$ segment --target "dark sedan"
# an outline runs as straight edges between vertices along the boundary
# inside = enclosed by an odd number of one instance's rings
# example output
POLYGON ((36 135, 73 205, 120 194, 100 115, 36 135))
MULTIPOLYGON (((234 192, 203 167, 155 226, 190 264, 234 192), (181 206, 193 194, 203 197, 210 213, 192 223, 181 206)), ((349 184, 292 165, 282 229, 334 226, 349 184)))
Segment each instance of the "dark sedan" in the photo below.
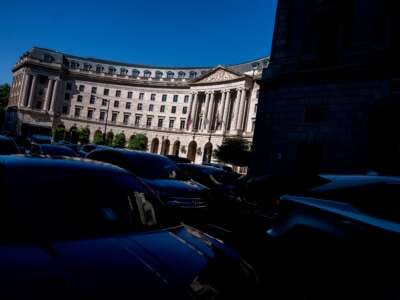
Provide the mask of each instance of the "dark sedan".
POLYGON ((0 136, 0 155, 6 155, 15 154, 19 154, 20 152, 20 151, 17 145, 14 140, 8 137, 1 135, 0 136))
POLYGON ((181 216, 186 215, 190 216, 195 215, 202 216, 208 207, 209 197, 209 189, 195 182, 177 167, 175 163, 163 156, 143 152, 118 149, 101 149, 90 152, 86 157, 90 159, 111 163, 131 171, 149 185, 153 190, 157 192, 166 205, 172 209, 181 216))
POLYGON ((33 155, 41 155, 58 156, 77 157, 78 155, 77 153, 70 148, 66 146, 62 145, 50 144, 34 144, 31 146, 30 153, 33 155))
POLYGON ((44 159, 40 157, 4 156, 0 158, 0 184, 1 188, 0 209, 1 238, 0 243, 0 291, 3 299, 230 299, 235 295, 244 298, 254 292, 256 277, 252 268, 244 262, 231 250, 218 241, 192 228, 181 226, 165 229, 159 227, 163 204, 138 180, 130 173, 112 165, 69 159, 44 159))

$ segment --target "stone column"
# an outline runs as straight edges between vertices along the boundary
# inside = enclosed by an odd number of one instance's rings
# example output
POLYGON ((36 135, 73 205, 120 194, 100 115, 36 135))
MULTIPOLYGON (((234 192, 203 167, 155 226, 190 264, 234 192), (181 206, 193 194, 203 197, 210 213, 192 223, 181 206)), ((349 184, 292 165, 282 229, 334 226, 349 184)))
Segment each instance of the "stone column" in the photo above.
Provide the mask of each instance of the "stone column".
POLYGON ((197 119, 198 97, 198 93, 195 93, 194 101, 193 102, 193 106, 192 115, 190 116, 192 123, 191 127, 193 131, 195 129, 196 129, 195 127, 197 119))
POLYGON ((192 93, 192 95, 189 108, 189 115, 188 113, 189 119, 192 115, 193 105, 195 97, 195 93, 192 93))
POLYGON ((236 129, 239 130, 243 130, 244 117, 244 113, 246 101, 246 89, 243 89, 241 93, 242 93, 239 107, 238 120, 236 129))
POLYGON ((209 107, 210 103, 211 95, 210 93, 206 93, 206 103, 205 112, 204 116, 205 116, 204 120, 204 124, 203 129, 206 130, 207 128, 208 118, 209 112, 208 114, 209 110, 209 107))
POLYGON ((224 122, 225 108, 227 107, 225 107, 227 99, 227 91, 222 91, 222 94, 220 106, 220 111, 221 123, 220 128, 217 129, 221 131, 222 132, 225 121, 224 122))
POLYGON ((48 111, 49 109, 49 105, 51 100, 52 92, 54 85, 54 80, 53 80, 49 78, 48 86, 47 89, 45 97, 45 100, 43 108, 44 111, 48 111))
POLYGON ((27 101, 30 79, 30 75, 26 73, 24 73, 22 86, 21 87, 20 95, 18 103, 18 106, 25 106, 25 104, 27 101))
POLYGON ((223 114, 222 125, 222 130, 224 131, 228 130, 227 129, 229 113, 230 101, 230 91, 229 89, 226 93, 224 104, 223 114))
POLYGON ((210 96, 210 106, 207 115, 207 121, 206 130, 209 131, 211 130, 211 126, 213 121, 214 116, 213 115, 214 108, 215 102, 214 103, 215 92, 213 91, 210 96))
POLYGON ((33 108, 33 104, 35 97, 36 87, 38 75, 33 75, 32 83, 29 95, 28 106, 28 107, 32 109, 33 108))
POLYGON ((237 90, 237 93, 233 109, 233 116, 231 126, 231 130, 235 130, 237 127, 238 116, 239 106, 240 98, 241 94, 241 90, 237 90))
POLYGON ((59 90, 60 84, 60 80, 58 79, 56 79, 54 83, 54 86, 52 96, 50 112, 53 113, 57 112, 56 111, 57 98, 59 90))

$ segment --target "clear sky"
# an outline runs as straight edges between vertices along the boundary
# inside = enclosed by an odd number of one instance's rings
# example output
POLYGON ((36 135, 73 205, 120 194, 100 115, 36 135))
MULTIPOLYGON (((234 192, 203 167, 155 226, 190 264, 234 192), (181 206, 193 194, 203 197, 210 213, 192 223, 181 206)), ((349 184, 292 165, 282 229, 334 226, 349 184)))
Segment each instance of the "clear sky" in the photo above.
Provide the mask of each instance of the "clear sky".
POLYGON ((94 57, 132 63, 171 66, 213 66, 219 64, 232 64, 268 55, 270 51, 276 6, 276 0, 95 0, 79 0, 57 1, 51 0, 33 1, 23 0, 15 1, 7 0, 1 5, 0 32, 1 39, 0 50, 0 83, 11 82, 11 69, 21 54, 33 46, 48 48, 80 56, 94 57))

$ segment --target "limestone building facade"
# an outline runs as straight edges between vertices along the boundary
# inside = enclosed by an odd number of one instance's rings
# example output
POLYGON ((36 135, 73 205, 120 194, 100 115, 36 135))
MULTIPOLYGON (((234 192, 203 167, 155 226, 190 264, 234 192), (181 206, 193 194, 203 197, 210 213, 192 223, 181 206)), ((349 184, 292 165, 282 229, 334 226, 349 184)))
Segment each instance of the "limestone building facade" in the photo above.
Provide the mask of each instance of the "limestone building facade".
POLYGON ((67 132, 79 128, 88 128, 92 140, 96 131, 106 133, 107 137, 123 132, 127 139, 136 134, 143 134, 148 138, 148 150, 155 153, 174 155, 187 158, 198 163, 211 161, 212 151, 227 137, 239 136, 252 141, 258 101, 259 86, 256 81, 268 63, 268 58, 263 58, 237 65, 208 67, 159 67, 122 63, 90 58, 79 57, 41 48, 32 48, 21 56, 13 70, 13 80, 8 111, 15 117, 10 120, 18 134, 27 136, 33 133, 51 133, 52 128, 63 125, 67 132))

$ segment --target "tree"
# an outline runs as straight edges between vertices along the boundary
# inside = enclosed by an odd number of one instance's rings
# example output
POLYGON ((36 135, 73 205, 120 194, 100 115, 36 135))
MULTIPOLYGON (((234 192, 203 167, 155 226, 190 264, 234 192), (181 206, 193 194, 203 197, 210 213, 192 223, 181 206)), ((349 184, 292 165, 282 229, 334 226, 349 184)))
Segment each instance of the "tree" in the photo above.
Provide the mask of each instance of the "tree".
POLYGON ((86 127, 79 130, 78 135, 78 139, 81 144, 88 144, 89 142, 90 135, 90 131, 89 128, 86 127))
POLYGON ((65 136, 66 134, 64 126, 58 126, 54 129, 53 134, 53 140, 57 142, 65 139, 65 136))
POLYGON ((6 106, 8 105, 8 101, 10 92, 10 86, 7 84, 2 84, 4 85, 0 85, 0 128, 1 128, 5 118, 6 106))
POLYGON ((227 138, 223 141, 222 145, 218 146, 214 153, 215 158, 219 161, 237 166, 248 166, 248 159, 250 152, 250 143, 246 140, 242 138, 227 138))
POLYGON ((142 134, 135 134, 137 135, 132 135, 129 140, 128 147, 129 149, 143 151, 147 151, 148 147, 148 140, 146 136, 142 134))
POLYGON ((93 143, 99 145, 105 145, 104 136, 103 138, 103 133, 99 130, 97 130, 94 135, 93 143))
POLYGON ((115 135, 112 144, 112 146, 118 148, 124 148, 126 143, 126 138, 124 133, 120 133, 115 135))

